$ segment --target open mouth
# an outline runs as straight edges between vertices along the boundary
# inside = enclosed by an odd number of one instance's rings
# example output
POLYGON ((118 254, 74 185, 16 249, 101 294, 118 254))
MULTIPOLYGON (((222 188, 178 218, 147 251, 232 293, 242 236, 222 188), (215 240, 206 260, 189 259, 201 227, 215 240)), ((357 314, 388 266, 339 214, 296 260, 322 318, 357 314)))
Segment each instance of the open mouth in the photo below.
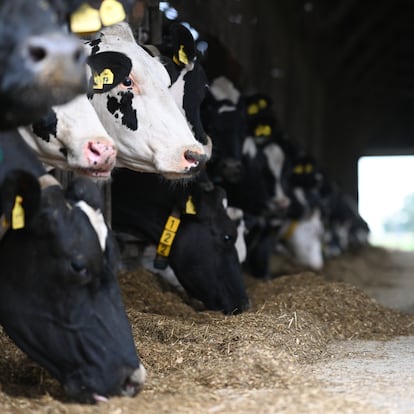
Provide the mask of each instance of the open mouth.
POLYGON ((112 169, 104 169, 84 168, 78 168, 76 171, 78 174, 92 178, 97 179, 101 179, 106 180, 104 179, 109 179, 111 175, 112 169))

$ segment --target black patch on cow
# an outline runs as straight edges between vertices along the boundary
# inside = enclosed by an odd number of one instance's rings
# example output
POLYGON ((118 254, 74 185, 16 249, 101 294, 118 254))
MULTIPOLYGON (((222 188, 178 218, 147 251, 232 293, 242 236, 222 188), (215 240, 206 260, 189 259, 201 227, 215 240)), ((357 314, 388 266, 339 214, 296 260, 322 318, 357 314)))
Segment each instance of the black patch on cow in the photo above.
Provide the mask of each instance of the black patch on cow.
POLYGON ((126 92, 119 92, 120 100, 115 97, 107 96, 107 109, 116 117, 115 113, 118 109, 121 112, 122 116, 121 120, 123 125, 130 129, 134 131, 138 129, 138 121, 136 111, 132 105, 133 93, 128 91, 126 92))
POLYGON ((91 47, 91 54, 94 55, 99 52, 100 48, 99 47, 100 42, 101 44, 101 39, 98 38, 98 39, 93 40, 89 43, 91 47))
POLYGON ((50 109, 49 113, 44 117, 40 120, 32 124, 32 128, 34 133, 39 137, 45 141, 50 143, 50 134, 56 137, 57 133, 57 119, 55 111, 52 109, 50 109))
POLYGON ((68 153, 68 152, 66 148, 65 147, 61 147, 59 150, 59 152, 61 152, 65 158, 66 160, 68 153))

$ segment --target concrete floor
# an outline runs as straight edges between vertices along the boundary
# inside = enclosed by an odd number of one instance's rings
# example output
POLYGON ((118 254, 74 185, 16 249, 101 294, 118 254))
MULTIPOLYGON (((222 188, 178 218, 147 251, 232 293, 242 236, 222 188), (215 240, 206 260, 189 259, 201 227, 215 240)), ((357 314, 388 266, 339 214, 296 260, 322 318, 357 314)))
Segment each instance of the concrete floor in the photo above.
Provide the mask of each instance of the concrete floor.
MULTIPOLYGON (((332 361, 322 361, 312 367, 312 373, 325 384, 326 391, 335 395, 340 395, 347 400, 361 403, 388 414, 409 414, 414 413, 414 337, 401 337, 393 340, 384 342, 376 341, 354 341, 334 343, 330 345, 330 350, 333 355, 332 361)), ((398 265, 398 270, 391 275, 390 286, 359 286, 372 297, 385 306, 414 314, 414 253, 394 252, 393 259, 398 265)))

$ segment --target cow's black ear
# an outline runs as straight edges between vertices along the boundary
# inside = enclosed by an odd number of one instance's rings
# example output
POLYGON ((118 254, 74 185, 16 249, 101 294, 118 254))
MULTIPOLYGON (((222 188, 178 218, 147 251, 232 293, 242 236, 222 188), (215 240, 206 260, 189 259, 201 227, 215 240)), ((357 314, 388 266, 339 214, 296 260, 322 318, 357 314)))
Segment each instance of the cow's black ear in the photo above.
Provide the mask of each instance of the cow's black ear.
POLYGON ((129 76, 132 68, 132 60, 124 54, 119 52, 107 51, 109 52, 102 52, 90 55, 87 60, 87 64, 91 67, 92 75, 88 89, 88 94, 101 93, 107 92, 121 83, 129 76))
POLYGON ((6 176, 0 187, 0 211, 5 215, 6 219, 11 225, 13 228, 13 209, 15 209, 15 215, 17 207, 20 211, 16 214, 21 217, 20 219, 20 223, 15 223, 16 228, 21 228, 26 226, 37 212, 39 208, 41 197, 41 190, 40 185, 36 177, 25 171, 16 169, 9 172, 6 176))
POLYGON ((181 24, 175 23, 171 25, 170 30, 173 46, 174 51, 173 58, 174 63, 179 66, 183 66, 194 61, 196 55, 196 51, 194 39, 190 31, 184 26, 181 24))
POLYGON ((96 210, 97 209, 103 210, 103 201, 101 192, 97 184, 90 179, 86 177, 75 177, 69 184, 66 190, 66 197, 71 201, 75 202, 83 200, 93 208, 96 210))

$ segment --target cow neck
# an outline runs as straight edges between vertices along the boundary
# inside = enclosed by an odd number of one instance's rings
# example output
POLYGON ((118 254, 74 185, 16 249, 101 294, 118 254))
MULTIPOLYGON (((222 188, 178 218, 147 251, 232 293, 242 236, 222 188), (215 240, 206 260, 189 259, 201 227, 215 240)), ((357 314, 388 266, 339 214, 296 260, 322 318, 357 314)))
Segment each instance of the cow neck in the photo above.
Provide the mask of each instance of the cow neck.
MULTIPOLYGON (((181 221, 182 212, 181 207, 178 203, 176 203, 167 219, 163 230, 157 246, 156 255, 154 261, 154 267, 161 270, 165 269, 168 265, 168 260, 172 246, 179 228, 181 221)), ((191 194, 186 199, 184 214, 191 215, 196 215, 196 210, 193 203, 191 194)))
MULTIPOLYGON (((49 174, 45 174, 38 177, 38 180, 42 191, 51 186, 56 186, 54 185, 62 186, 56 179, 56 178, 49 174)), ((7 219, 4 213, 0 217, 0 242, 11 227, 13 229, 17 229, 7 219)), ((18 200, 19 195, 16 196, 15 206, 19 204, 17 200, 18 200)), ((23 228, 24 226, 19 225, 18 228, 23 228)), ((24 216, 24 212, 22 209, 22 213, 24 216)), ((23 209, 21 206, 19 208, 23 209)))

